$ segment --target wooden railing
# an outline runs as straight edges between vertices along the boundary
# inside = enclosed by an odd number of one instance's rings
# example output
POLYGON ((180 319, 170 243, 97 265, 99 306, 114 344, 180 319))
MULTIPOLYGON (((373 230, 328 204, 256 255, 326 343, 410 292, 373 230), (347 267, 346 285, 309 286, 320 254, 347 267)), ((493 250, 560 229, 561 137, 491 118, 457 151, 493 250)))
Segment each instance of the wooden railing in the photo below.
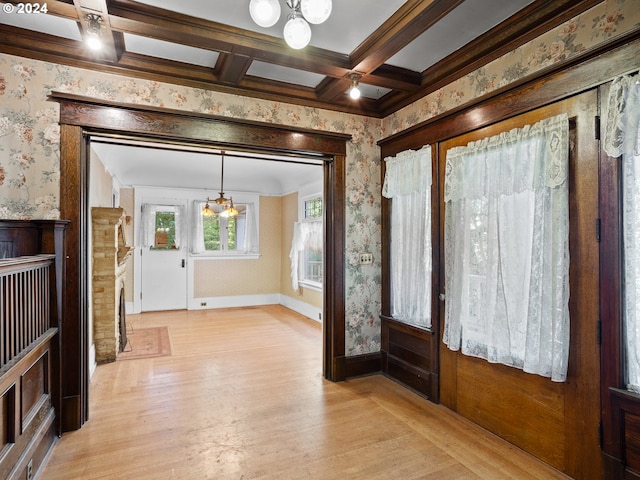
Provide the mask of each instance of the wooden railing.
POLYGON ((51 269, 54 261, 55 255, 34 255, 0 260, 0 373, 4 370, 6 366, 22 356, 37 340, 51 328, 51 269))

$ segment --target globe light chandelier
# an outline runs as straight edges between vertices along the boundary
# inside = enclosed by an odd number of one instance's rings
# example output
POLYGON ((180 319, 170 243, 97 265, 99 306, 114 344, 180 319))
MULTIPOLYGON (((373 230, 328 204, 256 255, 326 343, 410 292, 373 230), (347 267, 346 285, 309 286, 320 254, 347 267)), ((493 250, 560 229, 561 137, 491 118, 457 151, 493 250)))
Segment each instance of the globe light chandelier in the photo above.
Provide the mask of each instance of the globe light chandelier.
MULTIPOLYGON (((291 10, 284 28, 283 35, 286 42, 291 48, 301 49, 309 44, 311 37, 311 29, 309 24, 320 24, 327 20, 331 13, 332 7, 332 0, 287 0, 286 4, 291 10)), ((279 0, 250 0, 249 9, 251 17, 256 24, 265 28, 273 26, 280 19, 281 9, 279 0)))

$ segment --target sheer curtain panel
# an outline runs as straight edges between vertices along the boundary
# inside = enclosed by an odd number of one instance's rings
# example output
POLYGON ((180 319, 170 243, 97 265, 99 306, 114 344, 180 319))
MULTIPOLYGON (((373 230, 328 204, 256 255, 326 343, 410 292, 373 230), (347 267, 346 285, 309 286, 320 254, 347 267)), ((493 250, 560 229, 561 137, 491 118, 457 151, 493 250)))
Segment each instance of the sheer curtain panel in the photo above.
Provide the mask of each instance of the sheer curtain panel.
POLYGON ((391 291, 391 314, 396 320, 426 328, 431 328, 431 281, 432 259, 431 222, 431 197, 432 169, 431 146, 425 146, 418 151, 408 150, 385 159, 386 169, 382 195, 391 200, 391 239, 390 243, 391 291))
POLYGON ((623 242, 623 317, 625 337, 626 379, 628 389, 640 394, 640 210, 640 75, 617 77, 612 83, 607 104, 604 144, 605 152, 612 157, 621 157, 622 165, 622 208, 623 242))
POLYGON ((323 221, 309 221, 305 222, 295 222, 292 243, 289 256, 291 264, 291 273, 292 289, 298 290, 300 281, 299 277, 300 261, 301 253, 307 249, 319 252, 323 250, 323 221))
POLYGON ((515 367, 559 381, 566 381, 569 342, 568 155, 568 117, 564 114, 540 122, 449 150, 446 156, 445 199, 445 281, 446 291, 445 322, 443 340, 451 350, 461 350, 464 354, 515 367))

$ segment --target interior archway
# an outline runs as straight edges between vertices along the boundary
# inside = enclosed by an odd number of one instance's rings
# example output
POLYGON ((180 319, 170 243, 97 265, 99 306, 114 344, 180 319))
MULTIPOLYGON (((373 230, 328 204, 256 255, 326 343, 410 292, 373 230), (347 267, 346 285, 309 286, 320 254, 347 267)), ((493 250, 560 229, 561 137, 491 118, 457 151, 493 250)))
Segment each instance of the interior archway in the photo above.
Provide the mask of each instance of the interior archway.
POLYGON ((288 127, 153 107, 121 104, 61 93, 52 93, 51 99, 60 103, 60 215, 71 222, 67 231, 65 245, 67 283, 65 294, 65 314, 62 320, 61 351, 62 431, 79 429, 88 417, 88 357, 86 335, 89 320, 86 300, 88 288, 87 246, 88 226, 88 150, 89 138, 92 134, 124 132, 149 139, 197 143, 202 145, 229 148, 249 148, 270 153, 315 155, 324 158, 325 238, 325 261, 323 370, 325 378, 335 381, 344 379, 345 331, 344 257, 345 243, 345 178, 346 142, 350 140, 350 135, 288 127))

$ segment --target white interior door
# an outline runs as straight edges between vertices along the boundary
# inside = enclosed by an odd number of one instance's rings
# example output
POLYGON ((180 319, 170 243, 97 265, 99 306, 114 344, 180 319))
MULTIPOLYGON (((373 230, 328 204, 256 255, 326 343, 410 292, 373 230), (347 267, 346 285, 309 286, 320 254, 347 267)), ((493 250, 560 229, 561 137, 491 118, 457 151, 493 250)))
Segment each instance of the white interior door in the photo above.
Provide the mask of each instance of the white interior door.
POLYGON ((141 311, 177 310, 187 308, 187 268, 186 247, 183 240, 185 230, 181 226, 181 217, 184 217, 184 206, 179 204, 173 205, 165 205, 143 204, 143 221, 145 225, 142 232, 146 239, 141 250, 141 311))

